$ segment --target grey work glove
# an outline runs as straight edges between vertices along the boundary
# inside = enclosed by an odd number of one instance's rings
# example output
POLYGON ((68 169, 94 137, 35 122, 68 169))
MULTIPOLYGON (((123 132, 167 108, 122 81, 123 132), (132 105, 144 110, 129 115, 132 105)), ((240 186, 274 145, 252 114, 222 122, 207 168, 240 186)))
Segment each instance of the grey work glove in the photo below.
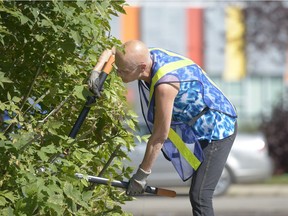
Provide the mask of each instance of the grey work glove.
POLYGON ((88 80, 88 85, 91 92, 98 97, 100 97, 101 94, 100 93, 99 84, 100 86, 99 80, 99 76, 101 72, 94 70, 93 69, 88 80))
POLYGON ((126 194, 132 196, 139 195, 144 193, 147 186, 147 180, 146 182, 147 177, 151 174, 151 171, 149 172, 144 171, 144 170, 139 167, 137 171, 132 177, 129 182, 129 184, 126 191, 126 194))

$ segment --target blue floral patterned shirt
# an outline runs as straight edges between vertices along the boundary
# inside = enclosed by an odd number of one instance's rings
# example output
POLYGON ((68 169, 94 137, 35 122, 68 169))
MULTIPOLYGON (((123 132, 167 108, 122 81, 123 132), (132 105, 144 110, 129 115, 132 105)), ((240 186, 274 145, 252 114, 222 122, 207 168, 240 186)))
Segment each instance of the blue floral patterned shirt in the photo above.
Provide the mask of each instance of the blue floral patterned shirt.
MULTIPOLYGON (((206 106, 203 99, 201 92, 203 87, 199 81, 193 81, 191 82, 181 82, 179 92, 175 99, 174 103, 173 114, 173 121, 177 121, 187 123, 202 111, 206 106)), ((199 118, 192 127, 195 134, 198 140, 219 140, 227 137, 233 134, 234 130, 234 126, 236 121, 236 118, 231 117, 221 112, 214 110, 209 109, 206 113, 199 118)))
MULTIPOLYGON (((192 60, 190 65, 169 71, 156 82, 155 89, 158 84, 167 83, 180 82, 180 89, 174 101, 174 104, 172 116, 172 121, 180 123, 188 123, 204 109, 208 106, 210 109, 203 115, 191 126, 194 133, 198 140, 219 140, 227 137, 233 134, 237 115, 234 107, 221 91, 198 65, 196 65, 192 60)), ((154 77, 158 70, 165 66, 178 61, 185 60, 186 58, 173 52, 158 48, 151 48, 150 50, 151 58, 153 62, 152 69, 152 77, 154 77)), ((153 123, 153 95, 148 114, 148 120, 153 123)))

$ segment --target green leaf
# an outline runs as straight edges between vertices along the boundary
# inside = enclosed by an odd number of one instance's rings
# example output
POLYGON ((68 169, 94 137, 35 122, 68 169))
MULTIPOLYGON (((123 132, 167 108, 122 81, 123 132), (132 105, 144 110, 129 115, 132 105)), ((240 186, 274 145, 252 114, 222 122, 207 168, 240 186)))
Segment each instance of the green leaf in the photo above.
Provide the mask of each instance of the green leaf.
MULTIPOLYGON (((41 23, 38 23, 43 27, 50 27, 51 26, 51 22, 50 22, 46 20, 42 20, 41 23)), ((52 23, 52 25, 53 25, 53 24, 52 23)))
POLYGON ((140 136, 138 135, 136 136, 135 137, 138 142, 139 142, 143 141, 142 140, 140 136))
POLYGON ((133 120, 129 119, 126 121, 126 122, 129 127, 135 131, 135 122, 133 120))
POLYGON ((21 100, 22 99, 16 96, 13 96, 12 101, 16 103, 20 102, 21 100))
POLYGON ((65 73, 70 73, 68 74, 75 75, 76 73, 76 68, 70 65, 65 65, 64 69, 65 71, 65 73))
POLYGON ((21 24, 22 25, 28 22, 30 19, 24 15, 20 15, 19 17, 21 24))
POLYGON ((34 17, 35 18, 37 18, 39 15, 39 9, 37 8, 32 8, 32 10, 30 10, 34 17))
POLYGON ((14 83, 8 78, 4 76, 6 75, 2 72, 0 72, 0 85, 3 89, 4 87, 3 83, 14 83))
POLYGON ((86 187, 90 186, 89 185, 87 180, 83 179, 80 180, 82 184, 86 187))
POLYGON ((2 191, 0 194, 2 196, 8 199, 13 202, 16 200, 16 196, 15 198, 13 192, 9 191, 5 190, 7 191, 2 191))
POLYGON ((0 197, 0 206, 5 206, 7 202, 5 198, 1 196, 0 197))
POLYGON ((37 194, 37 184, 35 183, 30 184, 26 185, 21 188, 22 189, 22 193, 24 196, 25 197, 31 197, 36 194, 37 194))
POLYGON ((11 206, 8 207, 1 210, 1 213, 6 216, 14 216, 14 214, 15 216, 14 211, 11 207, 11 206))
POLYGON ((97 10, 103 18, 104 16, 105 18, 105 11, 101 4, 97 2, 96 1, 95 6, 97 10))
POLYGON ((80 1, 78 0, 76 3, 78 7, 81 7, 82 9, 86 9, 87 6, 86 5, 84 1, 80 1))
POLYGON ((49 121, 48 126, 51 128, 55 129, 59 129, 63 124, 63 122, 59 121, 49 121))
POLYGON ((126 140, 121 137, 115 137, 113 140, 114 143, 126 145, 127 144, 126 140))
MULTIPOLYGON (((22 114, 20 113, 19 112, 18 118, 19 122, 24 122, 25 120, 22 114)), ((13 99, 12 98, 12 100, 13 100, 13 99)))
POLYGON ((74 95, 78 98, 82 100, 86 101, 88 96, 93 96, 93 94, 86 88, 82 85, 78 86, 80 85, 74 87, 73 95, 74 95))
POLYGON ((37 154, 40 158, 41 160, 46 162, 47 160, 48 162, 49 158, 44 152, 40 151, 38 151, 37 154))
POLYGON ((55 202, 51 202, 52 198, 51 200, 48 200, 46 204, 47 206, 48 207, 52 209, 56 212, 58 213, 56 214, 63 215, 63 213, 65 210, 64 208, 63 210, 63 205, 58 204, 60 203, 55 202))
POLYGON ((7 92, 7 98, 10 102, 11 99, 11 96, 9 92, 7 92))
POLYGON ((72 199, 73 200, 74 199, 73 192, 73 185, 68 182, 65 182, 64 185, 63 190, 64 192, 67 196, 68 197, 72 199))
POLYGON ((83 191, 82 197, 85 202, 88 202, 92 199, 93 195, 93 191, 85 191, 84 193, 83 191))
POLYGON ((53 154, 51 153, 56 153, 57 151, 57 150, 53 144, 49 145, 41 148, 42 149, 40 150, 46 153, 53 154))
POLYGON ((36 33, 35 38, 36 40, 40 42, 41 42, 46 38, 44 36, 37 34, 36 33))
POLYGON ((81 43, 81 39, 79 33, 76 31, 72 31, 71 33, 71 37, 72 37, 76 44, 80 44, 81 43))
POLYGON ((84 86, 80 85, 82 86, 75 86, 74 89, 73 94, 78 98, 84 101, 86 100, 86 99, 83 94, 84 88, 84 86))
MULTIPOLYGON (((40 14, 46 19, 47 23, 45 23, 46 26, 50 26, 54 29, 55 33, 57 30, 51 19, 44 14, 42 13, 40 14)), ((42 22, 44 21, 46 20, 42 20, 42 22)))
POLYGON ((119 12, 123 14, 126 14, 126 12, 123 7, 122 5, 114 4, 113 3, 113 7, 119 12))

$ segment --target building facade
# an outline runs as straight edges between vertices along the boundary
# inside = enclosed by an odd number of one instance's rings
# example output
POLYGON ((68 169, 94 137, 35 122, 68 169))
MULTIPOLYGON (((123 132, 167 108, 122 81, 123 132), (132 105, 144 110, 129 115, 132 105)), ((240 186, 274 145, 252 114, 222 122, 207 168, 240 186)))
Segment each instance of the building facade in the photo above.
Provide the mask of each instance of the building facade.
MULTIPOLYGON (((185 56, 189 57, 203 68, 233 103, 237 108, 239 116, 239 125, 241 130, 255 130, 262 121, 262 116, 269 116, 273 106, 286 97, 285 85, 286 59, 286 47, 280 50, 268 44, 264 51, 255 48, 254 44, 249 41, 249 36, 257 23, 257 17, 245 13, 245 5, 233 4, 200 4, 183 1, 180 3, 173 1, 158 1, 154 2, 146 1, 133 1, 131 6, 125 7, 126 15, 122 15, 115 17, 111 20, 111 34, 124 42, 131 39, 139 39, 143 41, 150 47, 159 47, 174 51, 185 56)), ((128 86, 129 91, 133 91, 132 96, 135 106, 136 112, 141 116, 141 112, 137 101, 138 95, 136 83, 133 83, 128 86)))

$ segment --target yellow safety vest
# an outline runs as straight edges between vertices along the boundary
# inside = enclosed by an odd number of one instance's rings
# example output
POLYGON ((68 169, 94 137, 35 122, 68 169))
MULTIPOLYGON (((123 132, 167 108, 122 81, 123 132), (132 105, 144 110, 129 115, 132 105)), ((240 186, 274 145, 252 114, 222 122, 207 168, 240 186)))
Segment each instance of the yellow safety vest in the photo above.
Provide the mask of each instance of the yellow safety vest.
MULTIPOLYGON (((190 65, 195 64, 193 61, 187 58, 183 58, 183 57, 174 53, 170 52, 169 51, 157 48, 157 49, 162 51, 165 52, 171 56, 178 56, 182 58, 182 59, 177 61, 166 64, 158 69, 158 70, 153 77, 152 80, 150 87, 149 98, 149 103, 148 107, 150 106, 150 102, 151 102, 154 91, 155 85, 162 77, 168 73, 186 66, 190 65)), ((172 143, 173 143, 180 153, 191 166, 194 170, 197 170, 201 163, 197 157, 191 151, 186 145, 182 139, 176 132, 176 131, 171 128, 170 128, 169 132, 168 137, 172 143)), ((149 49, 152 50, 154 49, 149 49)))

